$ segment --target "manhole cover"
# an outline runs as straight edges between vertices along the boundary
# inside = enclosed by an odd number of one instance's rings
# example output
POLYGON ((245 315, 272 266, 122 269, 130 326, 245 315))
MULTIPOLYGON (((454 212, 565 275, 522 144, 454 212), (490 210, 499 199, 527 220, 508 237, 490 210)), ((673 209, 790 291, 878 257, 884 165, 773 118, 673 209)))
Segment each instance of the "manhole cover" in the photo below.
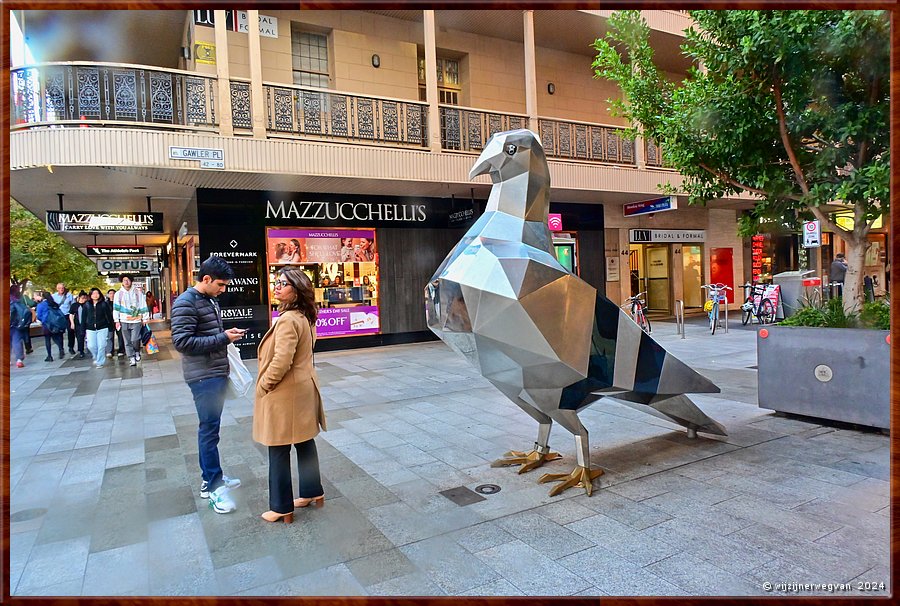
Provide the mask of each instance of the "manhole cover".
POLYGON ((23 522, 38 518, 46 514, 47 509, 43 508, 32 508, 18 511, 10 515, 10 523, 23 522))
POLYGON ((442 491, 439 493, 460 506, 464 506, 485 500, 484 497, 477 494, 470 489, 464 486, 458 487, 442 491))
POLYGON ((492 484, 484 484, 476 487, 475 491, 481 494, 485 494, 487 495, 494 494, 500 491, 501 489, 498 485, 492 484))

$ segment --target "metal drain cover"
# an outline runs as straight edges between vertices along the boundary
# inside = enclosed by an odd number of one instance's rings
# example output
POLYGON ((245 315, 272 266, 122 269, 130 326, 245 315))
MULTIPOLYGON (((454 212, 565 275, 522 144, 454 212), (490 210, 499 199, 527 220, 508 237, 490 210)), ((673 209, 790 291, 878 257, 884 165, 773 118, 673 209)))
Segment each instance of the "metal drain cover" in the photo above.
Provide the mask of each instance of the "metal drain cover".
POLYGON ((460 506, 464 506, 485 500, 484 497, 477 494, 470 489, 464 486, 458 487, 442 491, 439 493, 460 506))
POLYGON ((494 494, 500 492, 501 488, 497 485, 493 484, 485 484, 477 486, 474 490, 478 493, 487 495, 494 494))

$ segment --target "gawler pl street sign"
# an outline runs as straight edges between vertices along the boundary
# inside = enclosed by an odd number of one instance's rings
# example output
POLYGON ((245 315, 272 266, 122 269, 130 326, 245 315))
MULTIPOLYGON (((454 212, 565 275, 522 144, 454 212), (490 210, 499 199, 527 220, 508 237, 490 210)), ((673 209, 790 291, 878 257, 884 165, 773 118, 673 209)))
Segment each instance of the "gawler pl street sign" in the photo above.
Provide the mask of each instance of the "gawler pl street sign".
POLYGON ((128 233, 163 233, 163 213, 153 212, 114 213, 95 211, 46 211, 46 223, 48 230, 55 232, 105 232, 128 233))
POLYGON ((112 273, 149 273, 156 268, 156 263, 155 259, 147 258, 136 258, 132 259, 101 259, 96 261, 97 271, 112 273))

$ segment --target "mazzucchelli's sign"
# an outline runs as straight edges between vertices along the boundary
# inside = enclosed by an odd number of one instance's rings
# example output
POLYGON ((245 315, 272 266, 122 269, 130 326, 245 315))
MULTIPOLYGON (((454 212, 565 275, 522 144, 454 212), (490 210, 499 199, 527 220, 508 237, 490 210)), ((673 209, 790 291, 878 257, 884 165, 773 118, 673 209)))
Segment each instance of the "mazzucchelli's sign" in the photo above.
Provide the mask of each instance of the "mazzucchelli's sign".
POLYGON ((55 232, 106 232, 129 233, 163 233, 163 213, 153 212, 114 213, 98 211, 46 211, 46 223, 48 230, 55 232))

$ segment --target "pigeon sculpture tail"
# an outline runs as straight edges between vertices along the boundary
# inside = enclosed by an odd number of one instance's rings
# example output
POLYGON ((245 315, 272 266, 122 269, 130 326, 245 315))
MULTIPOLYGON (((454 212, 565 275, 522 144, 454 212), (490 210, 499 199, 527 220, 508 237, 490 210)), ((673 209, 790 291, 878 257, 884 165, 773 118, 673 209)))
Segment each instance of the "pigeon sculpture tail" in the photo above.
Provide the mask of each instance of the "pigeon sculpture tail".
POLYGON ((555 258, 548 221, 550 190, 549 168, 539 138, 529 130, 516 130, 492 135, 470 173, 470 178, 489 173, 493 184, 485 212, 440 265, 425 288, 427 326, 449 346, 469 360, 498 389, 540 424, 533 451, 509 453, 494 466, 521 464, 520 474, 560 457, 549 450, 548 441, 553 420, 575 435, 578 464, 571 474, 545 474, 539 481, 562 481, 551 492, 551 496, 577 484, 591 495, 593 479, 603 472, 590 466, 588 433, 578 418, 578 412, 602 397, 613 397, 635 408, 684 426, 692 438, 697 431, 725 435, 724 428, 706 415, 684 394, 719 392, 715 385, 667 352, 615 304, 566 269, 555 258))

